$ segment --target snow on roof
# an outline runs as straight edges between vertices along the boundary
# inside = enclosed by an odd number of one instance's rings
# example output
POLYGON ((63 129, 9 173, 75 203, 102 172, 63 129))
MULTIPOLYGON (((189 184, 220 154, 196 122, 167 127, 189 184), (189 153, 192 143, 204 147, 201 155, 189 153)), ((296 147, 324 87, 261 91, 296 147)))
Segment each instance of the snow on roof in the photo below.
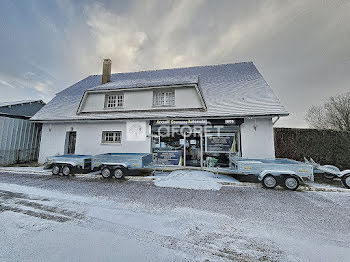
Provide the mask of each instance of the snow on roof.
POLYGON ((154 78, 135 78, 115 81, 111 82, 88 89, 91 90, 109 90, 113 89, 136 88, 148 87, 163 86, 177 85, 194 84, 198 84, 198 75, 190 75, 188 76, 169 76, 154 78))
POLYGON ((111 75, 111 82, 101 85, 101 75, 92 75, 60 92, 32 118, 32 120, 43 121, 47 121, 54 120, 58 121, 94 119, 126 119, 130 118, 147 119, 181 118, 192 117, 202 118, 207 117, 238 117, 253 116, 276 115, 288 115, 288 113, 265 80, 252 62, 244 62, 240 63, 207 66, 203 66, 135 72, 129 73, 119 73, 111 75), (176 84, 185 84, 191 82, 196 79, 197 80, 207 107, 207 111, 186 111, 182 110, 176 111, 115 112, 105 113, 86 113, 77 115, 77 111, 81 99, 85 91, 101 88, 105 89, 126 87, 128 88, 150 86, 161 84, 175 85, 176 84))

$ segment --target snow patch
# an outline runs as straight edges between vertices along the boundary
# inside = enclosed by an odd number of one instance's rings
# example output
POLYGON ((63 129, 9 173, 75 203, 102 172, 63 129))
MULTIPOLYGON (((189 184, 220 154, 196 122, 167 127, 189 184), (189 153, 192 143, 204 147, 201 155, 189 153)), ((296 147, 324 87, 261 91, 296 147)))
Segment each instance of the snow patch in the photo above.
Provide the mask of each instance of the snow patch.
POLYGON ((306 185, 306 189, 309 191, 315 191, 332 192, 349 192, 349 190, 342 186, 338 187, 334 185, 331 185, 323 184, 309 181, 305 183, 306 185))
POLYGON ((20 172, 21 174, 22 172, 29 173, 41 173, 45 174, 47 173, 51 173, 50 170, 44 169, 44 166, 41 166, 37 167, 0 167, 0 171, 4 171, 14 173, 20 172))
POLYGON ((189 189, 202 190, 219 190, 222 186, 219 182, 225 182, 238 183, 240 182, 231 177, 222 175, 216 175, 211 172, 204 171, 188 170, 178 170, 170 173, 169 175, 165 176, 158 175, 158 177, 153 184, 160 187, 168 187, 189 189))
POLYGON ((314 182, 308 181, 306 184, 314 188, 325 189, 338 189, 341 187, 338 187, 331 185, 318 183, 314 182))

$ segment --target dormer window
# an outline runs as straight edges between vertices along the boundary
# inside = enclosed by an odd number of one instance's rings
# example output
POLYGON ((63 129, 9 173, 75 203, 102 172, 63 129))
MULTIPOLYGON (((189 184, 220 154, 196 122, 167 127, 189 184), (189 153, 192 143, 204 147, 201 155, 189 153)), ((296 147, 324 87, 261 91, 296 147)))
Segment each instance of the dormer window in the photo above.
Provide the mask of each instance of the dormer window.
POLYGON ((175 104, 175 97, 174 90, 168 90, 164 91, 154 91, 153 96, 153 106, 174 106, 175 104))
POLYGON ((122 108, 124 104, 124 98, 123 94, 115 94, 111 95, 107 95, 106 98, 105 108, 109 109, 118 108, 122 108))

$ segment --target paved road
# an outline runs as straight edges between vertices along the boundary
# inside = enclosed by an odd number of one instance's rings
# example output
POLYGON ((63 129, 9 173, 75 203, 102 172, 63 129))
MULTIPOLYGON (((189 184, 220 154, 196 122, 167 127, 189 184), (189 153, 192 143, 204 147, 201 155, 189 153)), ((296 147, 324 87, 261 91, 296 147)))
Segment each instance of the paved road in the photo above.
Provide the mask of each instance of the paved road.
MULTIPOLYGON (((349 226, 350 210, 350 194, 329 192, 294 192, 283 190, 270 190, 252 187, 224 187, 218 191, 188 190, 156 187, 150 182, 107 180, 95 176, 57 177, 45 175, 0 173, 0 204, 6 207, 0 215, 6 214, 6 218, 13 213, 20 213, 30 216, 33 208, 39 210, 43 206, 44 216, 37 219, 51 220, 44 215, 52 216, 52 220, 56 223, 62 222, 75 225, 72 221, 91 221, 92 218, 96 219, 96 205, 86 204, 85 199, 94 199, 102 205, 107 202, 124 207, 115 209, 108 206, 108 213, 115 214, 98 219, 105 221, 111 219, 123 229, 125 225, 117 219, 132 217, 136 221, 144 216, 147 221, 147 212, 151 211, 152 217, 146 224, 146 228, 156 220, 165 227, 163 222, 168 221, 165 232, 157 232, 157 225, 146 229, 156 235, 147 241, 150 245, 147 250, 154 260, 168 259, 168 255, 175 260, 186 260, 212 261, 227 260, 250 261, 346 261, 350 255, 350 230, 349 226), (51 205, 43 205, 40 201, 44 198, 49 198, 51 205), (35 197, 30 194, 33 187, 38 190, 34 195, 40 199, 35 202, 35 197), (71 203, 69 198, 79 197, 83 198, 71 203), (69 197, 55 196, 59 193, 64 193, 69 197), (160 249, 159 253, 152 253, 151 250, 160 249), (80 218, 81 214, 90 214, 84 218, 80 218), (162 238, 171 235, 172 240, 162 238), (61 200, 61 204, 56 204, 57 198, 61 200), (62 203, 69 207, 64 210, 62 203), (120 215, 121 210, 129 211, 120 215), (26 195, 18 198, 16 194, 26 195), (31 208, 28 212, 23 206, 31 208), (60 217, 68 221, 59 221, 60 217), (55 198, 50 200, 50 193, 55 198), (57 212, 50 212, 53 207, 57 212), (172 218, 177 219, 175 224, 172 218), (14 196, 14 200, 9 196, 14 196), (133 217, 137 213, 137 218, 133 217)), ((145 224, 136 222, 126 225, 132 229, 131 239, 135 240, 145 224)), ((99 226, 97 222, 87 225, 83 223, 85 228, 108 228, 107 223, 99 226)), ((116 235, 129 239, 130 231, 116 235)), ((16 231, 17 227, 12 224, 8 227, 16 231)), ((132 259, 126 251, 125 258, 132 259)), ((6 246, 6 242, 0 241, 1 246, 6 246)), ((105 261, 112 261, 109 256, 105 261)), ((55 223, 47 227, 55 227, 55 223)), ((7 257, 8 253, 2 255, 7 257)))

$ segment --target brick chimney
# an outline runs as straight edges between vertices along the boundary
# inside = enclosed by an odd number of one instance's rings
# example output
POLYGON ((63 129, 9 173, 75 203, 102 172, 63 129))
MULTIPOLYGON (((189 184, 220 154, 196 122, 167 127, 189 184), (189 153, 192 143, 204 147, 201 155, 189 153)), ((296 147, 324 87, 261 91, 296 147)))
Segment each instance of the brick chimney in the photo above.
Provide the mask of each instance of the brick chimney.
POLYGON ((109 59, 104 59, 103 64, 102 80, 102 84, 104 84, 110 82, 111 76, 111 65, 112 61, 109 59))

